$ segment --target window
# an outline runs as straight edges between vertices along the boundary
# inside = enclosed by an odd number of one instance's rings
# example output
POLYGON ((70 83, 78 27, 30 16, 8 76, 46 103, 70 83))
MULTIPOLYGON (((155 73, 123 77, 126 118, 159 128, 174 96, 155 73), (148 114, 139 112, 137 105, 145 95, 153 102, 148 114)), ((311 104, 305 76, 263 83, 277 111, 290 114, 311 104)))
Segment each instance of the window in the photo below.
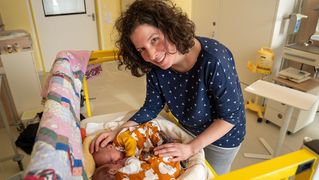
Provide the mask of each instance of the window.
POLYGON ((42 0, 43 7, 45 16, 56 16, 63 15, 82 14, 86 14, 85 1, 86 0, 42 0))

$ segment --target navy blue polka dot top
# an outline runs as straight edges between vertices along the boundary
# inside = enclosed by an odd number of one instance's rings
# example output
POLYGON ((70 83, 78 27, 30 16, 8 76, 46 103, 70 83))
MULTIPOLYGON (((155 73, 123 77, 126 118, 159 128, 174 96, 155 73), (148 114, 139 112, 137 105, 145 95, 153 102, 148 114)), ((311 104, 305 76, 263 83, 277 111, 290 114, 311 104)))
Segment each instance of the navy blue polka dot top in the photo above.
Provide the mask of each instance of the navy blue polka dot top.
POLYGON ((215 40, 201 37, 197 37, 201 45, 201 51, 195 64, 192 69, 185 73, 181 73, 177 72, 172 69, 165 70, 155 67, 147 74, 147 92, 144 106, 130 119, 138 123, 146 122, 157 117, 158 113, 163 109, 165 102, 171 111, 178 120, 182 126, 195 135, 199 135, 201 133, 217 119, 222 119, 234 125, 230 131, 212 144, 221 147, 237 147, 244 139, 246 125, 245 120, 244 102, 237 73, 235 67, 235 63, 232 54, 226 47, 215 40))

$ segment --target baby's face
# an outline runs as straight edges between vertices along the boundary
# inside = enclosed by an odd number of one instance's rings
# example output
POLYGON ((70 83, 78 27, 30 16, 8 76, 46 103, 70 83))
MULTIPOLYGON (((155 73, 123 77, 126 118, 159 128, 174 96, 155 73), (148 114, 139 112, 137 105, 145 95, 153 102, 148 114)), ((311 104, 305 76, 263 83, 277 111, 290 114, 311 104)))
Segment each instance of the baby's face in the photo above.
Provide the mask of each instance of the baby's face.
POLYGON ((114 145, 110 144, 109 143, 106 147, 99 149, 99 151, 93 153, 93 157, 96 164, 96 166, 100 166, 107 163, 115 163, 120 160, 124 158, 124 154, 120 152, 120 151, 116 149, 114 145))

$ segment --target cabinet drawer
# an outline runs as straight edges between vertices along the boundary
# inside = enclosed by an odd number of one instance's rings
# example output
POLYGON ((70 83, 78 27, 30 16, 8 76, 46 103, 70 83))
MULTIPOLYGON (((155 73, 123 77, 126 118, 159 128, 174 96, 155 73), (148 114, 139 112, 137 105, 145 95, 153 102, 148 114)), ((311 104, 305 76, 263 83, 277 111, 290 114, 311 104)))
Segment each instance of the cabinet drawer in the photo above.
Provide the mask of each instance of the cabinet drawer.
MULTIPOLYGON (((285 117, 285 112, 281 112, 276 109, 270 108, 267 107, 266 112, 265 110, 264 118, 269 121, 279 126, 280 128, 283 123, 283 121, 285 117)), ((295 112, 294 112, 291 120, 288 127, 288 131, 292 132, 293 134, 297 130, 295 125, 297 120, 296 116, 294 116, 295 112)))
POLYGON ((270 100, 268 100, 267 103, 267 109, 268 107, 271 108, 276 109, 276 110, 281 112, 284 113, 286 112, 287 106, 287 105, 276 101, 270 100))

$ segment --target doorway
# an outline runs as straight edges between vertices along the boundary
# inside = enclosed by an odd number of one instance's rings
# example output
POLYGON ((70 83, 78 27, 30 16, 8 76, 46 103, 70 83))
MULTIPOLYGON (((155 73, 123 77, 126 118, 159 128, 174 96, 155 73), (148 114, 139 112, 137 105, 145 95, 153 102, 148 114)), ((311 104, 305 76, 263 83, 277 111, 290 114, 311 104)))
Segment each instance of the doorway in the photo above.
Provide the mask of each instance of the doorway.
POLYGON ((97 27, 96 20, 95 5, 93 0, 67 0, 69 1, 61 0, 29 0, 30 6, 32 10, 34 21, 38 35, 40 45, 45 68, 46 71, 50 71, 52 65, 58 52, 62 50, 95 50, 99 49, 97 27), (73 3, 73 5, 67 4, 65 3, 73 3), (73 8, 64 8, 67 6, 71 7, 73 8))

